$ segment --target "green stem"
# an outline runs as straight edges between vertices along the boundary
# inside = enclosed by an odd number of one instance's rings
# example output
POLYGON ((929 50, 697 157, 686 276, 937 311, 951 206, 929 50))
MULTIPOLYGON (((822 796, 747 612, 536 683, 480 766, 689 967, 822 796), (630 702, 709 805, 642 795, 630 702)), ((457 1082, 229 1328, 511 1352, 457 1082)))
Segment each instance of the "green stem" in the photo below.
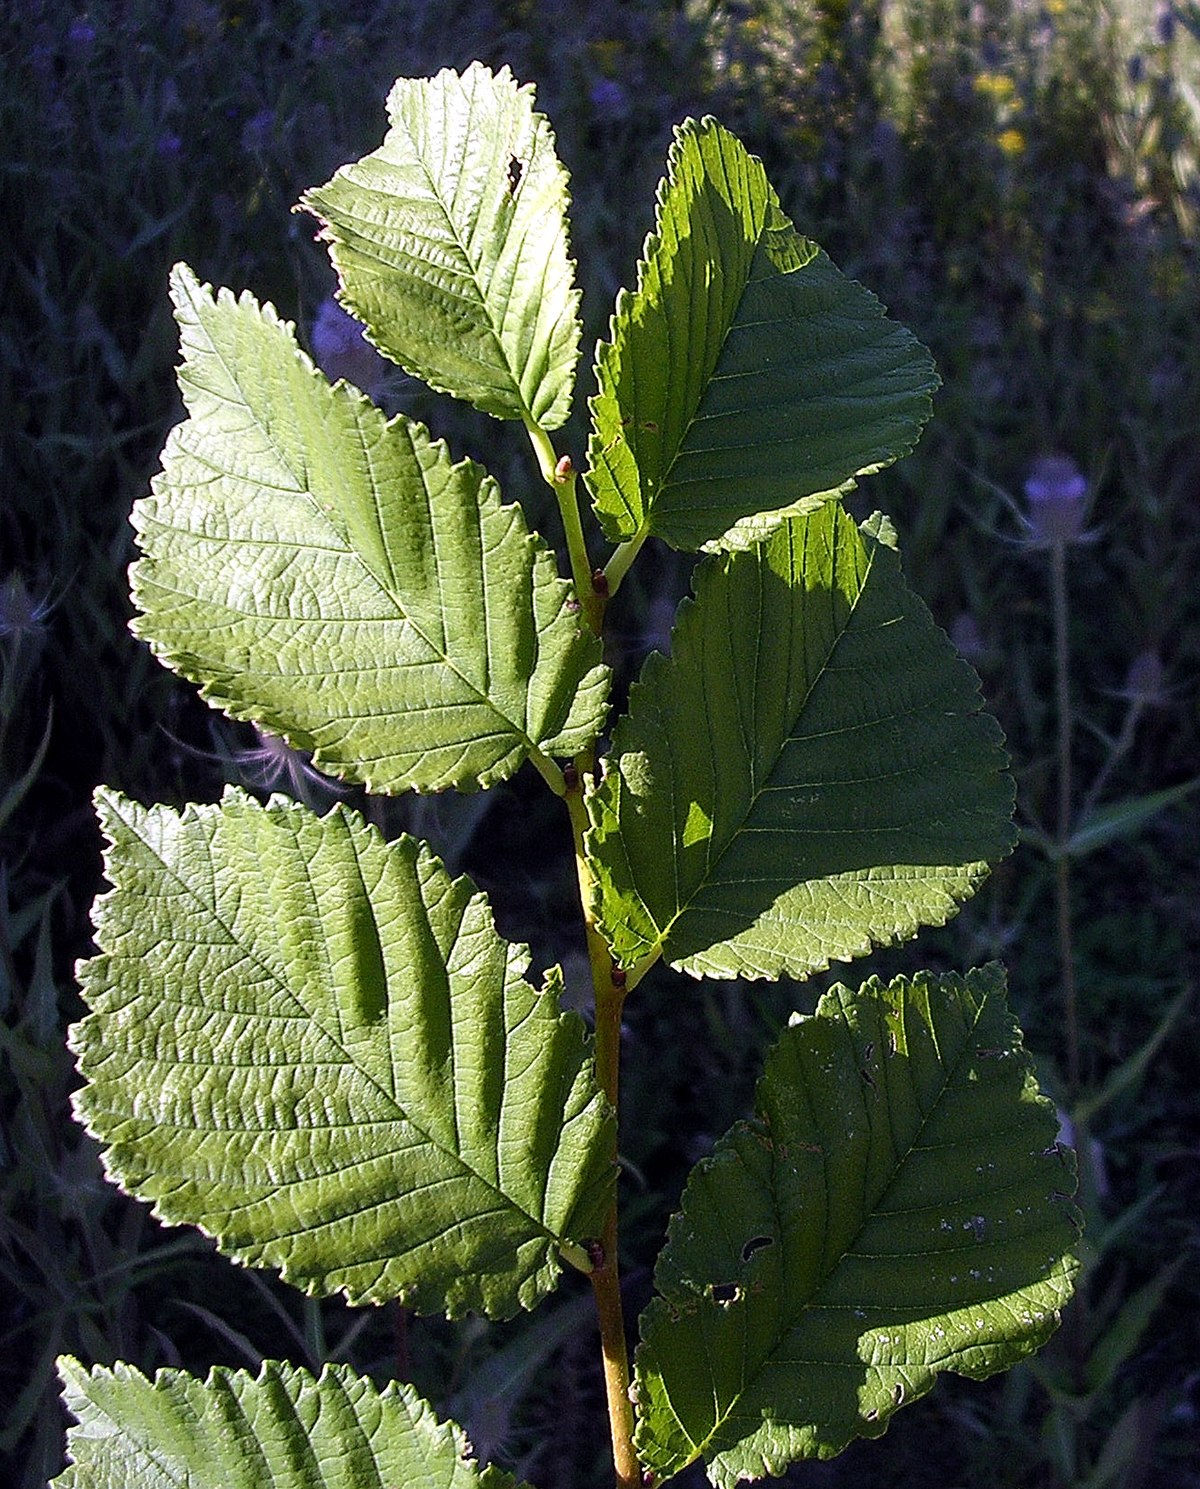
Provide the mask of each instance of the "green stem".
POLYGON ((1055 885, 1058 944, 1063 984, 1065 1030, 1067 1045, 1067 1086, 1068 1108, 1073 1108, 1078 1096, 1081 1072, 1071 910, 1071 865, 1067 845, 1071 838, 1073 785, 1072 766, 1073 717, 1070 693, 1069 670, 1068 597, 1066 575, 1066 544, 1056 542, 1051 549, 1051 584, 1054 631, 1057 732, 1057 828, 1058 850, 1055 885))
MULTIPOLYGON (((1072 830, 1073 773, 1072 768, 1073 715, 1070 691, 1069 606, 1066 570, 1066 544, 1059 542, 1051 547, 1051 593, 1054 631, 1055 685, 1057 725, 1057 851, 1055 865, 1055 903, 1058 952, 1062 982, 1067 1053, 1066 1108, 1073 1118, 1082 1200, 1086 1203, 1090 1190, 1090 1139, 1086 1123, 1075 1116, 1081 1077, 1072 913, 1071 858, 1068 847, 1072 830)), ((1065 1322, 1066 1353, 1075 1391, 1083 1392, 1088 1349, 1089 1313, 1085 1278, 1081 1278, 1065 1322)))
MULTIPOLYGON (((597 1263, 589 1274, 598 1316, 616 1489, 638 1489, 643 1480, 633 1441, 633 1409, 629 1393, 631 1380, 618 1268, 618 1209, 615 1188, 602 1229, 597 1263)), ((621 1018, 626 989, 624 976, 617 971, 591 912, 593 878, 584 850, 584 836, 588 823, 583 791, 594 770, 594 758, 586 754, 577 759, 575 783, 567 788, 565 798, 572 826, 577 872, 595 1000, 595 1061, 597 1080, 615 1114, 618 1110, 621 1018)), ((613 1125, 610 1159, 615 1170, 618 1160, 617 1132, 613 1125)))
MULTIPOLYGON (((594 1055, 597 1081, 614 1114, 618 1113, 621 1016, 627 977, 616 968, 592 915, 593 878, 583 845, 588 822, 583 792, 597 770, 594 748, 578 755, 570 773, 560 772, 551 760, 544 762, 560 775, 557 785, 538 759, 534 763, 566 803, 571 823, 587 948, 595 997, 594 1055)), ((589 1271, 599 1325, 616 1489, 641 1489, 642 1476, 633 1441, 634 1419, 630 1391, 631 1380, 618 1266, 618 1204, 615 1184, 589 1271)), ((577 475, 568 457, 557 458, 551 439, 541 427, 527 419, 526 426, 544 479, 555 493, 561 515, 574 585, 587 624, 595 635, 600 636, 611 582, 601 570, 593 574, 584 536, 577 494, 577 475)), ((618 1165, 617 1126, 614 1118, 608 1157, 615 1175, 618 1165)), ((635 545, 619 570, 622 575, 636 551, 635 545)))
POLYGON ((527 420, 526 428, 534 448, 543 477, 554 492, 557 500, 566 540, 573 582, 587 622, 593 634, 600 635, 607 595, 597 590, 586 545, 577 495, 577 476, 569 457, 558 458, 548 434, 538 425, 527 420))
POLYGON ((619 545, 604 570, 610 596, 616 593, 625 575, 644 543, 648 533, 643 531, 639 536, 619 545))
POLYGON ((559 796, 564 795, 565 787, 563 772, 556 762, 536 747, 531 745, 529 752, 529 759, 555 794, 559 796))

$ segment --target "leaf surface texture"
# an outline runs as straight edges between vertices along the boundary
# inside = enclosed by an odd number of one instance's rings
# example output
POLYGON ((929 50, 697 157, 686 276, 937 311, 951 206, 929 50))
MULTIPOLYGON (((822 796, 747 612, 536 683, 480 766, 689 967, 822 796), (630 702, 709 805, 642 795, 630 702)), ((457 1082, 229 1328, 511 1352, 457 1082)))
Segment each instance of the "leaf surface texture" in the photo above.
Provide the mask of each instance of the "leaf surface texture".
POLYGON ((326 186, 308 192, 301 203, 321 219, 342 284, 341 299, 366 324, 368 337, 384 353, 433 386, 502 419, 520 419, 553 430, 568 417, 579 347, 578 300, 566 239, 567 180, 547 120, 533 109, 533 88, 517 86, 507 68, 495 74, 476 62, 459 75, 446 69, 431 79, 399 79, 388 98, 389 129, 381 149, 339 170, 326 186))
POLYGON ((857 1436, 878 1436, 896 1409, 926 1393, 944 1369, 978 1379, 1008 1367, 1038 1348, 1052 1332, 1071 1289, 1078 1224, 1068 1197, 1074 1186, 1073 1156, 1057 1147, 1055 1108, 1038 1093, 1032 1067, 1005 1003, 1002 971, 994 965, 966 975, 866 983, 857 993, 839 985, 822 998, 816 1013, 789 1026, 769 1057, 752 1122, 737 1124, 692 1174, 656 1270, 657 1297, 643 1316, 636 1377, 641 1461, 664 1479, 701 1457, 719 1489, 781 1472, 796 1458, 831 1458, 857 1436))
POLYGON ((66 1356, 59 1363, 65 1405, 78 1421, 67 1433, 71 1465, 53 1481, 57 1489, 382 1489, 383 1485, 417 1489, 521 1489, 511 1475, 475 1464, 460 1429, 440 1421, 410 1386, 394 1384, 382 1392, 341 1365, 327 1365, 319 1378, 284 1363, 266 1361, 257 1376, 217 1367, 203 1380, 179 1370, 160 1370, 152 1381, 127 1364, 89 1370, 66 1356))
POLYGON ((110 848, 105 871, 115 888, 99 902, 95 928, 101 954, 80 968, 90 1015, 70 1031, 86 1086, 76 1096, 77 1114, 103 1145, 108 1172, 169 1222, 197 1224, 242 1263, 279 1267, 286 1279, 314 1293, 344 1292, 352 1302, 400 1299, 419 1312, 476 1310, 500 1317, 534 1305, 557 1282, 559 1245, 594 1234, 613 1179, 602 1149, 608 1116, 595 1082, 583 1022, 557 1009, 558 973, 539 991, 522 978, 528 952, 498 937, 487 902, 464 877, 453 881, 425 846, 408 837, 390 843, 341 806, 323 818, 277 797, 265 808, 232 789, 219 806, 145 809, 107 790, 97 800, 110 848))
POLYGON ((659 956, 696 975, 723 977, 803 976, 948 919, 1012 842, 1012 791, 998 725, 982 711, 977 681, 904 580, 886 523, 874 518, 860 530, 837 503, 788 521, 753 550, 706 559, 697 572, 695 602, 684 604, 672 640, 672 657, 652 653, 615 733, 606 777, 590 800, 599 925, 625 967, 659 956))
POLYGON ((711 118, 679 127, 660 190, 655 231, 647 241, 635 291, 619 294, 609 340, 598 348, 588 479, 605 533, 615 543, 654 534, 675 548, 747 547, 789 508, 817 506, 911 449, 930 411, 930 396, 937 382, 929 354, 906 330, 886 318, 876 297, 841 274, 817 246, 799 235, 782 211, 759 160, 711 118))
POLYGON ((502 505, 495 483, 470 461, 455 464, 423 427, 399 417, 391 422, 347 384, 330 385, 297 349, 291 328, 250 297, 211 293, 181 266, 172 278, 185 359, 179 376, 190 418, 171 433, 152 495, 135 504, 134 521, 143 556, 132 569, 134 599, 142 613, 134 627, 164 662, 201 684, 204 696, 237 719, 249 718, 315 756, 318 765, 379 791, 485 787, 512 774, 533 750, 570 755, 594 737, 604 716, 608 680, 596 640, 583 635, 550 549, 526 529, 519 507, 502 505))

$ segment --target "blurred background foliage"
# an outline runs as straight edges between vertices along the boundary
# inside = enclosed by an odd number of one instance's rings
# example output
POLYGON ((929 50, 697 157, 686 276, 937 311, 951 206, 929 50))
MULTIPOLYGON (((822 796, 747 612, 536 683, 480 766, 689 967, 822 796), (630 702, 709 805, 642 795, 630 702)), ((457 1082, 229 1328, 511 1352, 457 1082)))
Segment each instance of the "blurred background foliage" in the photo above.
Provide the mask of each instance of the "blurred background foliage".
MULTIPOLYGON (((908 574, 979 674, 1009 739, 1020 790, 1021 847, 952 925, 843 975, 1006 959, 1018 1015, 1081 1158, 1089 1229, 1082 1295, 1052 1346, 1035 1362, 983 1387, 949 1382, 877 1442, 790 1472, 790 1484, 1177 1487, 1197 1484, 1198 1030, 1193 984, 1200 934, 1200 689, 1200 419, 1200 6, 1193 0, 622 0, 601 6, 569 0, 104 0, 6 0, 0 37, 0 1297, 0 1474, 19 1489, 40 1485, 62 1465, 54 1354, 157 1366, 342 1358, 383 1378, 400 1373, 466 1423, 478 1450, 550 1489, 605 1483, 606 1439, 587 1296, 568 1284, 540 1314, 507 1325, 449 1324, 313 1302, 217 1258, 198 1234, 166 1231, 103 1180, 93 1144, 69 1120, 64 1024, 80 1012, 72 965, 89 947, 88 906, 102 879, 89 793, 102 780, 145 800, 214 799, 225 781, 290 792, 320 808, 340 793, 279 743, 214 715, 128 636, 129 505, 145 488, 178 405, 166 273, 182 257, 208 279, 275 300, 329 368, 429 422, 543 516, 524 440, 378 366, 329 302, 332 278, 311 221, 288 212, 303 190, 379 143, 390 81, 480 59, 535 83, 573 177, 573 235, 591 337, 603 332, 618 285, 631 282, 673 122, 713 112, 761 155, 790 215, 934 349, 945 383, 918 453, 852 498, 858 512, 882 505, 899 526, 908 574)), ((651 1263, 687 1168, 748 1105, 763 1048, 794 1007, 810 1009, 821 986, 699 985, 663 973, 631 999, 627 1024, 625 1272, 631 1316, 649 1293, 651 1263)), ((525 775, 485 798, 358 802, 385 831, 420 831, 493 894, 502 928, 582 981, 565 832, 525 775)), ((613 608, 612 658, 624 687, 649 648, 664 647, 688 566, 660 552, 639 562, 613 608)), ((588 367, 562 447, 582 455, 588 367)))

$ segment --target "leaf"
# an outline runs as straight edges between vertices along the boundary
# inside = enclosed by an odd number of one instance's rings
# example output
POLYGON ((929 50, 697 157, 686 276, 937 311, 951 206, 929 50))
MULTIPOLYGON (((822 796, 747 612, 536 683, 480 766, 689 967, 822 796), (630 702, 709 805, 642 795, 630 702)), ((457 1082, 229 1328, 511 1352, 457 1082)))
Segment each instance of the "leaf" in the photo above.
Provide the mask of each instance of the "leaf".
POLYGON ((445 69, 431 79, 399 79, 388 96, 389 129, 380 150, 338 170, 330 182, 305 194, 300 204, 319 218, 342 284, 340 300, 367 325, 367 336, 383 353, 432 386, 501 419, 521 419, 550 430, 568 418, 579 347, 578 302, 566 236, 567 181, 548 121, 533 109, 533 87, 518 87, 507 67, 496 74, 475 62, 461 75, 445 69))
POLYGON ((410 1386, 393 1383, 382 1392, 343 1365, 326 1365, 319 1378, 287 1364, 267 1361, 256 1376, 218 1366, 203 1381, 181 1370, 160 1370, 152 1381, 125 1363, 87 1370, 76 1360, 64 1356, 59 1362, 65 1405, 78 1421, 68 1432, 69 1467, 52 1482, 59 1489, 263 1489, 467 1489, 521 1489, 511 1475, 475 1464, 460 1428, 440 1421, 410 1386))
POLYGON ((1176 1256, 1173 1261, 1160 1268, 1149 1281, 1123 1299, 1114 1316, 1097 1338, 1093 1338, 1084 1366, 1082 1386, 1087 1395, 1095 1395, 1112 1387, 1121 1368, 1138 1347, 1167 1292, 1188 1260, 1185 1256, 1176 1256))
POLYGON ((1153 793, 1123 799, 1092 810, 1076 828, 1060 851, 1073 858, 1080 858, 1113 841, 1133 837, 1160 812, 1183 800, 1200 786, 1200 776, 1153 793))
POLYGON ((682 606, 669 659, 652 653, 615 732, 604 781, 589 801, 593 828, 588 840, 601 928, 620 964, 629 969, 658 957, 695 975, 723 977, 803 976, 948 919, 1012 842, 1012 792, 998 725, 981 711, 978 682, 904 581, 886 524, 874 518, 859 531, 837 503, 790 521, 750 552, 710 558, 697 571, 695 602, 682 606))
POLYGON ((204 696, 237 719, 249 718, 314 756, 318 765, 377 791, 484 787, 510 776, 533 751, 571 755, 594 738, 604 718, 607 681, 596 640, 583 634, 550 549, 527 531, 519 507, 502 505, 494 482, 469 460, 456 464, 423 427, 399 417, 391 422, 347 384, 330 385, 295 345, 293 328, 247 295, 213 294, 180 265, 172 279, 185 356, 180 379, 190 418, 171 433, 151 496, 135 504, 134 519, 143 556, 132 568, 133 598, 143 613, 133 628, 165 663, 201 685, 204 696))
POLYGON ((674 548, 743 547, 764 535, 765 522, 734 526, 762 514, 818 505, 849 489, 856 477, 888 465, 912 448, 928 415, 937 380, 929 354, 908 332, 886 318, 876 297, 842 275, 816 245, 799 236, 784 214, 759 160, 711 118, 679 127, 658 197, 656 228, 647 240, 634 294, 619 294, 609 342, 598 347, 588 479, 606 536, 616 543, 655 534, 674 548))
POLYGON ((644 1313, 636 1373, 640 1461, 662 1479, 702 1457, 713 1484, 729 1489, 740 1479, 777 1475, 796 1458, 830 1458, 855 1437, 880 1435, 896 1408, 928 1392, 943 1369, 978 1379, 1012 1365, 1046 1341, 1070 1292, 1077 1223, 1064 1193, 1074 1188, 1072 1156, 1055 1146, 1055 1110, 1040 1094, 1016 1025, 1005 1007, 1003 973, 995 964, 966 975, 867 982, 857 993, 838 985, 822 998, 814 1016, 795 1019, 771 1054, 757 1094, 755 1120, 736 1125, 692 1174, 655 1272, 658 1296, 644 1313))
POLYGON ((0 830, 19 807, 38 778, 47 753, 53 729, 53 705, 47 711, 46 725, 27 769, 8 786, 0 797, 0 830))
POLYGON ((111 846, 105 869, 114 889, 97 903, 96 936, 101 954, 79 969, 90 1016, 70 1031, 86 1086, 75 1097, 78 1116, 104 1145, 107 1172, 169 1222, 197 1224, 239 1262, 280 1268, 285 1278, 315 1295, 343 1291, 352 1303, 400 1299, 418 1312, 509 1314, 535 1305, 556 1283, 559 1251, 595 1234, 613 1182, 604 1147, 609 1116, 595 1083, 583 1022, 557 1010, 558 969, 540 992, 522 978, 528 950, 500 940, 484 897, 464 877, 453 881, 426 846, 407 836, 390 843, 341 805, 323 819, 279 796, 265 807, 231 789, 219 806, 146 809, 103 789, 97 804, 111 846))
POLYGON ((1101 1111, 1118 1097, 1137 1088, 1161 1048, 1192 1001, 1193 991, 1191 984, 1186 984, 1169 1005, 1147 1039, 1112 1069, 1098 1088, 1076 1100, 1071 1113, 1073 1123, 1083 1126, 1090 1125, 1101 1111))

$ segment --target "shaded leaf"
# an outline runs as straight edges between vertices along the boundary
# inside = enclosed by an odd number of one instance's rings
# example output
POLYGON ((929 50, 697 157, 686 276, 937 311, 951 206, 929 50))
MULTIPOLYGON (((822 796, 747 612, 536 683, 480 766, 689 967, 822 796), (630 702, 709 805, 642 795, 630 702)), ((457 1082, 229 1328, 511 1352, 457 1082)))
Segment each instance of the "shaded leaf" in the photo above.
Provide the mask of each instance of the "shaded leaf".
POLYGON ((1092 1123, 1099 1112, 1121 1095, 1136 1089, 1144 1078, 1151 1064, 1193 999, 1193 988, 1189 983, 1180 990, 1146 1040, 1110 1071, 1099 1088, 1076 1100, 1071 1115, 1072 1122, 1084 1125, 1092 1123))
POLYGON ((219 807, 143 808, 105 789, 97 800, 110 845, 105 871, 115 888, 96 905, 96 937, 102 953, 79 969, 91 1015, 70 1032, 86 1084, 76 1096, 77 1115, 104 1145, 108 1172, 169 1222, 197 1224, 240 1262, 279 1267, 285 1278, 313 1293, 345 1292, 352 1302, 399 1298, 419 1312, 480 1310, 495 1317, 533 1306, 556 1284, 559 1250, 594 1233, 612 1184, 603 1144, 607 1121, 580 1019, 557 1010, 558 971, 540 992, 522 978, 528 951, 498 938, 487 902, 464 877, 453 881, 425 846, 406 836, 390 843, 340 805, 324 818, 277 797, 265 808, 231 789, 219 807))
POLYGON ((218 1367, 203 1381, 180 1370, 161 1370, 150 1380, 128 1364, 88 1369, 66 1356, 59 1361, 65 1405, 78 1421, 67 1433, 71 1465, 52 1482, 60 1489, 261 1489, 468 1489, 521 1489, 511 1475, 475 1464, 460 1428, 437 1420, 431 1407, 409 1386, 392 1383, 382 1392, 344 1366, 327 1364, 319 1378, 284 1363, 266 1361, 257 1376, 218 1367))
POLYGON ((927 417, 937 380, 929 354, 906 330, 887 319, 874 296, 842 275, 816 245, 799 236, 784 214, 758 160, 712 118, 679 127, 659 194, 655 231, 647 240, 635 291, 619 294, 608 343, 599 345, 587 478, 605 534, 618 543, 654 533, 675 548, 746 547, 772 525, 761 515, 813 507, 847 490, 857 477, 891 463, 912 448, 927 417))
POLYGON ((927 1392, 943 1369, 978 1378, 1008 1367, 1040 1346, 1056 1326, 1074 1275, 1074 1163, 1055 1145, 1055 1109, 1040 1093, 1004 998, 1002 971, 994 966, 957 976, 871 981, 857 992, 835 986, 812 1016, 795 1020, 771 1054, 757 1094, 755 1120, 735 1126, 693 1173, 656 1269, 657 1297, 644 1315, 636 1376, 640 1458, 657 1475, 668 1478, 699 1457, 720 1489, 782 1470, 796 1458, 830 1458, 855 1437, 880 1435, 893 1411, 927 1392))
POLYGON ((631 968, 659 956, 695 975, 726 977, 803 976, 948 919, 1012 842, 1012 793, 999 728, 981 709, 977 680, 906 584, 885 523, 874 518, 859 531, 837 503, 785 523, 771 538, 748 552, 711 558, 697 570, 695 602, 682 607, 669 659, 652 654, 614 735, 606 777, 590 801, 593 825, 587 848, 594 862, 600 926, 621 965, 631 968))
POLYGON ((1090 811, 1072 833, 1061 851, 1072 858, 1082 857, 1116 840, 1132 838, 1159 813, 1183 800, 1200 786, 1200 777, 1158 791, 1106 804, 1090 811))
POLYGON ((399 417, 391 422, 345 383, 332 388, 296 346, 291 327, 248 295, 212 294, 181 266, 172 278, 185 360, 179 377, 190 418, 170 434, 152 496, 137 503, 133 515, 143 556, 132 568, 134 600, 143 613, 134 627, 163 661, 201 685, 204 696, 237 719, 249 718, 314 756, 317 765, 379 791, 486 786, 511 775, 532 751, 570 755, 594 738, 604 715, 608 679, 594 638, 583 635, 551 551, 527 531, 519 507, 502 505, 494 482, 468 460, 457 464, 423 427, 399 417))
POLYGON ((580 332, 566 228, 567 182, 547 119, 534 111, 532 86, 518 87, 506 67, 496 74, 475 62, 461 76, 446 69, 431 79, 399 79, 388 97, 389 130, 380 149, 339 170, 326 186, 306 192, 301 204, 319 218, 342 284, 341 301, 367 325, 367 336, 382 352, 431 385, 500 418, 526 420, 549 430, 564 424, 570 410, 580 332))

